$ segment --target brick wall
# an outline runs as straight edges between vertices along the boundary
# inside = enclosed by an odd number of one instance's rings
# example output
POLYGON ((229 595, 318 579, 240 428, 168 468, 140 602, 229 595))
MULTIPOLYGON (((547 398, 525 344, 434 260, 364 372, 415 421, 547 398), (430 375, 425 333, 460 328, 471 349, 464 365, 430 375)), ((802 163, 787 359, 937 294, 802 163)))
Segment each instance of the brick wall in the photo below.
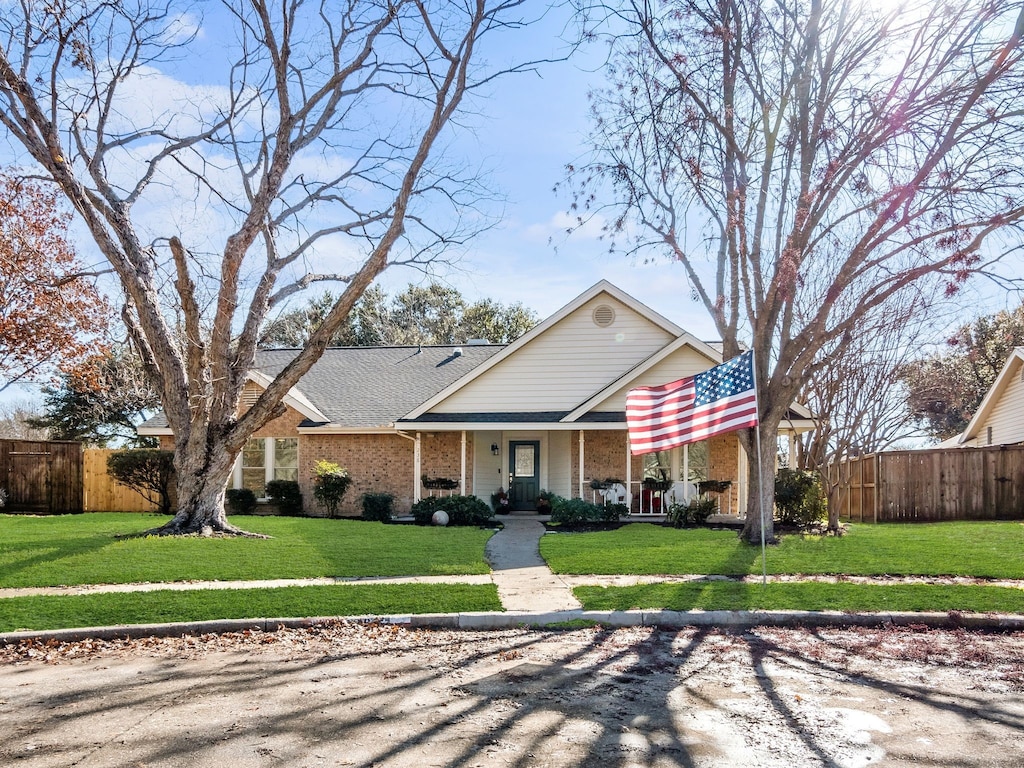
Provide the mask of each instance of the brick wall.
POLYGON ((732 480, 732 485, 726 493, 718 495, 720 513, 740 514, 744 511, 739 508, 739 492, 740 478, 738 472, 738 454, 739 448, 738 439, 735 434, 727 434, 711 438, 708 442, 708 452, 709 466, 708 479, 713 480, 732 480))
POLYGON ((361 495, 368 492, 379 493, 386 492, 395 496, 395 511, 407 511, 412 505, 414 451, 412 441, 396 435, 304 435, 299 442, 299 480, 306 514, 323 515, 325 511, 316 504, 313 494, 313 471, 317 461, 324 460, 336 463, 349 471, 352 482, 339 509, 340 515, 353 516, 361 514, 361 495))

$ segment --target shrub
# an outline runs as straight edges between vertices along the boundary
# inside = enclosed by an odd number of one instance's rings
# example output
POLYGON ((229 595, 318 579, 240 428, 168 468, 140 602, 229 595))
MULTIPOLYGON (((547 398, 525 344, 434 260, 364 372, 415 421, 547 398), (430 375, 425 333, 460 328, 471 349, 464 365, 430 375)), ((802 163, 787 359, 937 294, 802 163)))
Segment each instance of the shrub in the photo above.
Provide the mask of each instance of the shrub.
POLYGON ((447 513, 449 518, 449 525, 456 526, 464 526, 485 525, 492 520, 494 513, 487 504, 477 497, 472 495, 454 495, 446 497, 426 497, 412 506, 412 513, 417 523, 423 525, 430 524, 434 513, 439 510, 447 513))
POLYGON ((277 507, 280 514, 287 516, 302 516, 303 509, 301 492, 297 482, 289 480, 274 480, 266 483, 266 493, 268 497, 277 507))
POLYGON ((671 504, 668 509, 667 519, 676 528, 692 525, 699 525, 705 522, 708 517, 718 511, 718 502, 714 499, 707 497, 695 497, 687 504, 671 504))
POLYGON ((551 521, 561 523, 565 525, 571 525, 583 522, 593 522, 600 519, 604 512, 601 507, 596 504, 592 504, 584 499, 565 499, 557 497, 551 501, 551 521))
POLYGON ((347 469, 341 467, 335 463, 321 460, 316 463, 314 471, 314 496, 319 504, 327 509, 328 516, 332 518, 336 517, 338 508, 346 492, 352 481, 347 469))
POLYGON ((394 497, 391 493, 364 493, 361 500, 362 508, 362 520, 377 521, 385 523, 390 522, 392 518, 394 497))
POLYGON ((248 514, 257 506, 257 500, 254 492, 247 488, 233 488, 227 490, 225 494, 225 498, 228 509, 231 514, 248 514))
POLYGON ((107 473, 117 481, 135 491, 151 502, 158 504, 160 513, 171 514, 171 493, 175 480, 173 461, 174 452, 156 449, 132 449, 112 453, 107 460, 107 473))
POLYGON ((775 484, 775 504, 777 519, 781 524, 794 525, 804 527, 820 522, 827 517, 827 501, 817 473, 783 468, 777 472, 775 484))

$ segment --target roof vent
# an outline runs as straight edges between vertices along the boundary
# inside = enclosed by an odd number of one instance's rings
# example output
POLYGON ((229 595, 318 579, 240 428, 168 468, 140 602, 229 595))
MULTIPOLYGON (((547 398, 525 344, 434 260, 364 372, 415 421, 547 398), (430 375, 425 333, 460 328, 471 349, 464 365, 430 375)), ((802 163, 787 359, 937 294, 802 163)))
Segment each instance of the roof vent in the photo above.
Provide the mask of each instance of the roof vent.
POLYGON ((463 355, 463 351, 461 347, 455 347, 452 352, 452 356, 455 357, 459 357, 463 355))
POLYGON ((616 316, 614 308, 607 304, 603 304, 594 308, 592 315, 593 322, 598 326, 603 328, 611 326, 614 322, 616 316))

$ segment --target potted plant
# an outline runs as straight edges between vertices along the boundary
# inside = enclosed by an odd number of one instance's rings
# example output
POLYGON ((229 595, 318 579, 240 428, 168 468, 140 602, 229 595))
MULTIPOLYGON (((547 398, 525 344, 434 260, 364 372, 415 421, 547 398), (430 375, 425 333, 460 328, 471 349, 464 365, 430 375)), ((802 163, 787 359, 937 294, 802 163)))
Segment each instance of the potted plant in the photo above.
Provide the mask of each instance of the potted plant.
POLYGON ((492 507, 497 514, 506 514, 509 510, 509 500, 507 494, 503 488, 499 488, 496 492, 491 495, 491 501, 492 507))
POLYGON ((545 490, 541 490, 536 501, 536 510, 538 514, 551 514, 552 508, 552 501, 556 495, 552 492, 545 490))

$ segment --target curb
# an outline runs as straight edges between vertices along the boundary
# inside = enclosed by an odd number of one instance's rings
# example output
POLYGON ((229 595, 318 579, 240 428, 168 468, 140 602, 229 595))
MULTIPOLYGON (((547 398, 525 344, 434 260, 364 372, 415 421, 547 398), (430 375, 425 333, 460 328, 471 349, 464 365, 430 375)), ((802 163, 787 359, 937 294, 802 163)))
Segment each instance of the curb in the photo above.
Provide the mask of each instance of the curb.
POLYGON ((598 611, 569 610, 549 612, 470 613, 291 618, 263 618, 98 627, 0 633, 0 646, 29 642, 75 642, 89 639, 110 640, 246 632, 275 632, 281 629, 307 629, 339 623, 358 624, 384 624, 415 628, 454 629, 483 631, 522 628, 546 629, 575 622, 611 627, 716 628, 727 630, 752 629, 758 627, 905 627, 939 629, 964 629, 993 632, 1024 632, 1024 615, 947 613, 854 613, 798 611, 598 611))

